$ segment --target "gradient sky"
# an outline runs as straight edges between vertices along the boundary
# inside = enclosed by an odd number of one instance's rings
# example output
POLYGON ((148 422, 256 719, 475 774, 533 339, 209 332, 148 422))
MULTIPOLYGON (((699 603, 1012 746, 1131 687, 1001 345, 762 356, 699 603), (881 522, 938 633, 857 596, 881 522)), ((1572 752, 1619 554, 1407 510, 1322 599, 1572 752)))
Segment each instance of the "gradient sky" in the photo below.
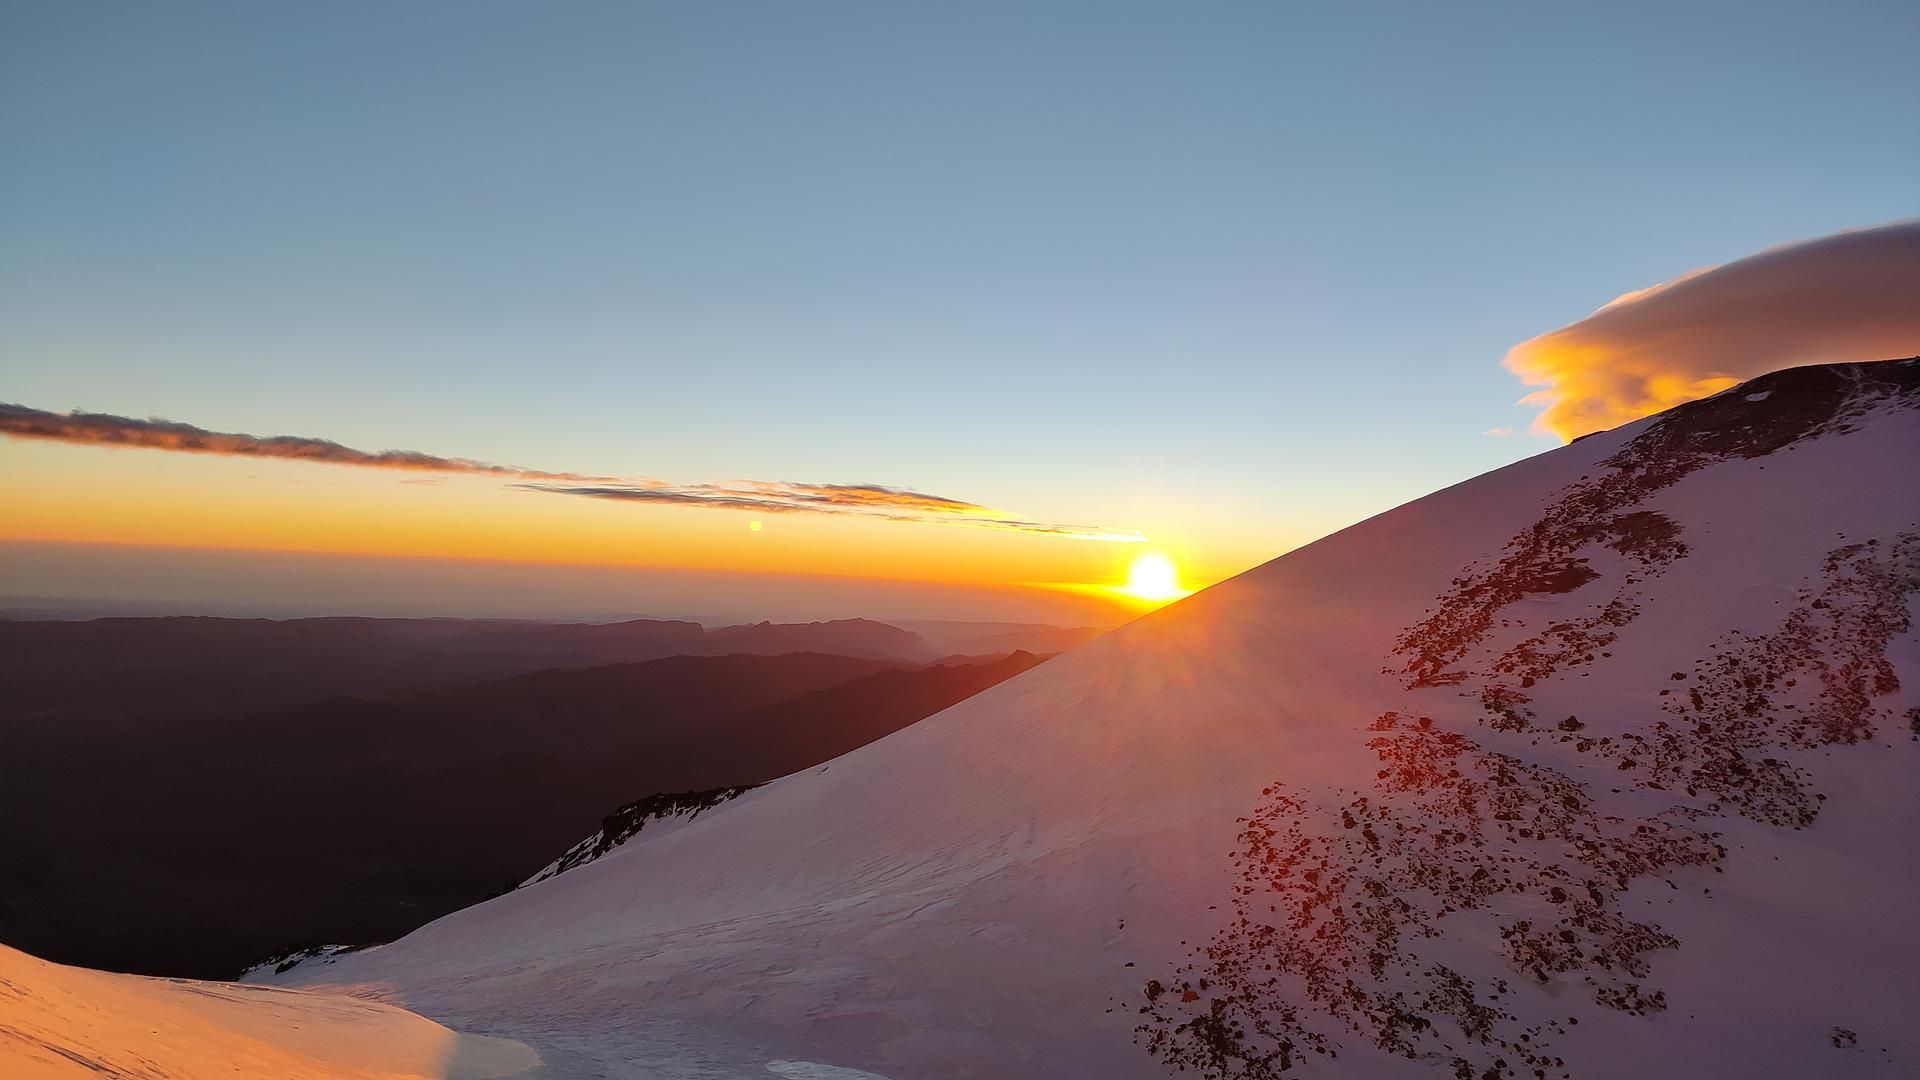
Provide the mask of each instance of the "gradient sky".
MULTIPOLYGON (((1198 585, 1231 574, 1367 515, 1550 446, 1503 355, 1623 293, 1779 244, 1913 215, 1920 167, 1920 8, 1910 3, 1607 5, 984 4, 10 3, 0 18, 0 402, 180 420, 218 431, 302 435, 552 470, 702 483, 743 480, 886 484, 984 504, 1030 519, 1141 531, 1198 585)), ((163 597, 179 577, 164 563, 47 547, 92 542, 725 572, 661 607, 792 616, 822 610, 753 574, 922 581, 995 590, 1116 580, 1138 547, 937 526, 781 514, 750 532, 747 513, 561 498, 470 476, 423 484, 387 471, 0 440, 0 594, 163 597)), ((900 602, 919 615, 1046 614, 1036 599, 900 602)), ((246 587, 292 605, 323 600, 292 561, 281 582, 246 587)), ((500 609, 533 614, 545 600, 522 590, 500 609)))

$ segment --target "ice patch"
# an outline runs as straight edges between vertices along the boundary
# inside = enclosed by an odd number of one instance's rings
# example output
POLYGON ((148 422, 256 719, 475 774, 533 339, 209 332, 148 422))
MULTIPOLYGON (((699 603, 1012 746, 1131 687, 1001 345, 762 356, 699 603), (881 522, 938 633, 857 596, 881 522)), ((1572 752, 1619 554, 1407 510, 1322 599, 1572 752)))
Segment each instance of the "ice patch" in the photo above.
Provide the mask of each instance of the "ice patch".
POLYGON ((795 1080, 891 1080, 881 1074, 849 1068, 802 1061, 775 1060, 767 1063, 766 1069, 770 1072, 795 1080))

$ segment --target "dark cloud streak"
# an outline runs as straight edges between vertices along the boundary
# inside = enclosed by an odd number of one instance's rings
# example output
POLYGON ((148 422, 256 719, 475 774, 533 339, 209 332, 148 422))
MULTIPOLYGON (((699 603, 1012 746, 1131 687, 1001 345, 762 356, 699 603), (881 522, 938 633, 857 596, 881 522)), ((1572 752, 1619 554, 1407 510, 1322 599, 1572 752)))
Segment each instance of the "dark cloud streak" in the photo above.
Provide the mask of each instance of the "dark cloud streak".
POLYGON ((759 482, 677 485, 661 481, 546 471, 405 450, 361 451, 330 440, 298 436, 266 436, 216 431, 162 418, 141 419, 76 411, 63 414, 0 402, 0 436, 74 444, 254 458, 270 458, 422 473, 476 475, 516 481, 512 486, 522 490, 637 503, 743 510, 774 514, 800 513, 860 517, 876 520, 995 529, 1074 539, 1138 542, 1146 537, 1126 531, 1028 521, 976 503, 886 485, 759 482))
POLYGON ((92 445, 248 457, 261 457, 424 472, 475 474, 528 479, 587 482, 615 479, 491 464, 469 459, 444 457, 411 450, 362 451, 325 439, 300 436, 256 436, 243 433, 219 432, 180 422, 158 418, 138 419, 114 415, 82 412, 56 413, 8 403, 0 403, 0 433, 11 437, 92 445))
POLYGON ((704 485, 688 488, 668 486, 612 484, 580 485, 521 483, 512 486, 522 490, 624 502, 736 509, 773 514, 802 513, 858 516, 896 522, 944 525, 1020 532, 1071 539, 1129 543, 1146 541, 1146 536, 1130 531, 1029 521, 961 501, 875 485, 824 485, 756 483, 739 487, 704 485), (857 498, 835 501, 822 490, 851 487, 862 493, 857 498))

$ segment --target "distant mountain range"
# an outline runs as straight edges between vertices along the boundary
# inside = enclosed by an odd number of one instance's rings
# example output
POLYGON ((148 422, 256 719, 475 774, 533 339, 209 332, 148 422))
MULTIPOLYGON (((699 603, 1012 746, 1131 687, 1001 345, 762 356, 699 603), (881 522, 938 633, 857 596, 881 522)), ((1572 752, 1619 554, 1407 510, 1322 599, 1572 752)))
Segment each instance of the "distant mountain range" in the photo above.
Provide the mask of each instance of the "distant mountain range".
POLYGON ((77 620, 0 620, 0 701, 14 717, 86 715, 96 719, 245 708, 334 696, 376 694, 536 671, 693 655, 817 653, 922 664, 954 654, 1056 653, 1095 636, 1097 630, 1026 624, 932 623, 928 635, 864 618, 793 624, 764 622, 707 629, 687 621, 637 620, 613 623, 548 623, 512 620, 325 618, 274 620, 179 616, 77 620))
POLYGON ((864 748, 688 814, 657 818, 603 856, 438 921, 395 942, 258 977, 309 990, 378 986, 412 1011, 458 1029, 516 1041, 541 1064, 505 1071, 521 1076, 1085 1079, 1608 1080, 1631 1077, 1920 1077, 1920 931, 1911 913, 1920 882, 1920 651, 1914 607, 1920 584, 1920 360, 1785 370, 1459 484, 1345 530, 1157 612, 864 748))
MULTIPOLYGON (((785 765, 793 732, 815 754, 883 733, 864 702, 883 697, 911 716, 988 680, 933 695, 899 661, 775 657, 780 700, 753 700, 758 657, 661 661, 659 671, 544 675, 402 696, 325 725, 282 710, 223 727, 202 752, 270 763, 203 796, 188 820, 235 830, 195 841, 323 891, 350 842, 424 860, 514 842, 516 822, 591 771, 578 748, 611 738, 646 787, 551 846, 521 886, 371 948, 288 956, 247 976, 279 990, 115 978, 0 950, 3 1061, 130 1073, 162 1058, 182 1077, 298 1052, 326 1077, 416 1075, 937 1080, 941 1078, 1603 1080, 1631 1077, 1906 1079, 1920 1074, 1920 929, 1910 913, 1920 882, 1920 649, 1914 607, 1920 588, 1920 359, 1784 370, 1439 491, 1276 559, 836 758, 755 786, 785 765), (667 722, 686 770, 659 769, 656 726, 596 707, 608 694, 634 702, 695 682, 726 706, 696 724, 667 722), (404 735, 395 772, 328 785, 334 747, 280 733, 351 731, 375 748, 404 735), (400 807, 359 806, 394 789, 460 809, 409 833, 400 807), (324 824, 283 839, 270 829, 289 813, 324 824), (425 746, 449 761, 445 782, 420 761, 425 746), (555 740, 559 772, 525 749, 555 740)), ((160 860, 168 800, 147 795, 98 811, 64 839, 77 852, 131 833, 160 860)), ((80 873, 58 893, 102 937, 111 905, 87 896, 129 885, 80 873)), ((140 783, 155 754, 133 751, 107 788, 140 783)), ((77 781, 43 762, 42 787, 77 781)))
POLYGON ((658 793, 763 781, 819 763, 943 708, 1040 661, 1028 652, 926 663, 934 649, 916 633, 868 620, 789 625, 761 623, 708 632, 691 623, 549 624, 447 620, 162 618, 0 623, 0 695, 11 703, 0 725, 0 881, 0 939, 52 959, 147 973, 220 977, 296 941, 383 941, 529 877, 620 806, 658 793), (571 666, 676 648, 693 652, 626 663, 571 666), (484 671, 515 672, 502 678, 458 678, 484 671))

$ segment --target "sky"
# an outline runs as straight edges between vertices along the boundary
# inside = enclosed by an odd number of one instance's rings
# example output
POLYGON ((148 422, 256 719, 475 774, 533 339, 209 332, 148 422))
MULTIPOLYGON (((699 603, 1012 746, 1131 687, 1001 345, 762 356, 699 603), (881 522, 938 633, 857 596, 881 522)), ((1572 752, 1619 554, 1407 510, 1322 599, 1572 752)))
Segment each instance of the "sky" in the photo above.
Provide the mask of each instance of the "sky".
MULTIPOLYGON (((1149 602, 1112 589, 1144 553, 1172 560, 1183 588, 1201 587, 1417 496, 1753 373, 1729 327, 1756 310, 1744 280, 1829 280, 1835 296, 1909 266, 1920 165, 1920 9, 1909 3, 1624 5, 651 3, 153 4, 4 2, 0 27, 0 398, 32 417, 70 412, 487 464, 498 470, 345 463, 330 453, 183 452, 125 436, 0 438, 0 596, 248 605, 314 613, 872 615, 1111 621, 1149 602), (1671 281, 1624 315, 1597 308, 1671 281)), ((1866 334, 1794 323, 1760 366, 1920 351, 1905 292, 1863 300, 1866 334)))

